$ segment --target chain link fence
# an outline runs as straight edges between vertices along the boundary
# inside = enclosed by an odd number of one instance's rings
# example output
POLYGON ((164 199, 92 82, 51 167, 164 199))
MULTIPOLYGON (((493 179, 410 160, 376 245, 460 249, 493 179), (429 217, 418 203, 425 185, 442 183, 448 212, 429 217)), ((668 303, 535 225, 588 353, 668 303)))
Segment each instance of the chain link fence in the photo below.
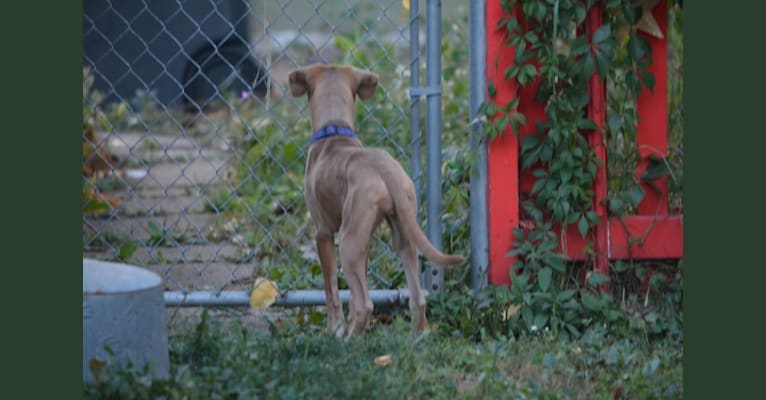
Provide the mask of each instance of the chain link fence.
MULTIPOLYGON (((313 228, 303 198, 303 170, 311 131, 305 99, 291 99, 285 90, 288 70, 315 62, 348 63, 374 71, 382 76, 375 100, 357 105, 358 134, 366 145, 385 148, 418 177, 420 164, 411 165, 411 147, 420 152, 410 130, 410 18, 401 0, 367 1, 256 0, 157 2, 132 0, 100 2, 85 0, 83 24, 84 65, 83 112, 83 257, 129 262, 155 271, 163 277, 168 292, 196 292, 248 291, 258 276, 276 281, 282 290, 321 289, 322 276, 313 242, 313 228)), ((390 246, 390 232, 382 225, 371 246, 370 289, 395 289, 404 286, 404 275, 390 246)), ((340 289, 346 289, 341 275, 340 289)))

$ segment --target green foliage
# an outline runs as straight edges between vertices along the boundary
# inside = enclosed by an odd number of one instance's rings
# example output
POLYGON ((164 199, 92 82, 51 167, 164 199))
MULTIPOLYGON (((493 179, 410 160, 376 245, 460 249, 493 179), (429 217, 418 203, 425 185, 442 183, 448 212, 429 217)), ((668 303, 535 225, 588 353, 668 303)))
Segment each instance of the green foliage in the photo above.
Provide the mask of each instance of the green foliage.
POLYGON ((616 339, 625 338, 641 339, 646 346, 671 342, 680 346, 683 339, 682 285, 680 273, 676 265, 659 265, 649 269, 620 262, 615 267, 618 272, 609 277, 593 272, 587 274, 582 286, 576 276, 585 270, 581 267, 568 267, 566 278, 550 267, 542 267, 533 272, 520 272, 513 276, 511 286, 490 286, 476 293, 465 283, 465 276, 452 276, 446 284, 450 291, 432 294, 429 298, 430 320, 441 334, 480 342, 507 337, 522 338, 529 335, 565 341, 584 340, 595 335, 616 339), (606 282, 620 288, 621 297, 598 290, 606 282))
POLYGON ((154 221, 149 221, 147 224, 147 231, 150 236, 148 243, 151 246, 171 246, 180 242, 184 242, 186 239, 186 235, 182 234, 177 234, 167 227, 159 227, 154 221))

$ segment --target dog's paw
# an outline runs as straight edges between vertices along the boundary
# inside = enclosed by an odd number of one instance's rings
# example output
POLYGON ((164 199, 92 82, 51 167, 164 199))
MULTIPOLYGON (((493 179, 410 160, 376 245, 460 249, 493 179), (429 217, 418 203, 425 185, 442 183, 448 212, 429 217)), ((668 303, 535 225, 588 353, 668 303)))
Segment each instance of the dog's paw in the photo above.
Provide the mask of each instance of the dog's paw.
POLYGON ((344 337, 346 331, 346 327, 344 323, 343 322, 339 322, 335 323, 329 323, 326 329, 328 334, 340 338, 344 337))

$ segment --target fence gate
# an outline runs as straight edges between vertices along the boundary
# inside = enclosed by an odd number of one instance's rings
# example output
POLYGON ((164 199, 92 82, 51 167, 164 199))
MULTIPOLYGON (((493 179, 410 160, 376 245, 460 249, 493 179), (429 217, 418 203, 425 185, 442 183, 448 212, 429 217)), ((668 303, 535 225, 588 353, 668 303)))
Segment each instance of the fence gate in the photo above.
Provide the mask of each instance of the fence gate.
MULTIPOLYGON (((377 72, 381 77, 376 100, 356 106, 359 137, 366 145, 386 148, 410 170, 419 188, 423 182, 421 167, 421 137, 427 136, 425 153, 429 216, 440 214, 440 1, 427 1, 426 48, 428 63, 424 86, 420 81, 422 20, 417 1, 219 0, 187 2, 156 2, 133 0, 112 2, 84 1, 83 257, 127 262, 149 268, 164 277, 167 305, 247 305, 249 290, 258 275, 276 281, 283 293, 276 305, 323 304, 322 276, 313 242, 312 228, 303 198, 303 170, 311 131, 305 99, 291 99, 285 90, 288 70, 315 62, 348 63, 377 72), (421 135, 420 99, 425 97, 427 135, 421 135)), ((389 244, 389 233, 383 231, 371 246, 369 277, 374 302, 406 304, 403 272, 389 244)), ((428 290, 441 290, 441 271, 427 267, 423 279, 428 290)), ((429 221, 427 233, 438 248, 441 240, 440 226, 429 221)))
MULTIPOLYGON (((609 215, 604 199, 607 195, 606 146, 599 131, 606 121, 606 92, 604 81, 594 72, 589 84, 588 118, 595 122, 599 129, 583 133, 604 167, 598 168, 594 186, 593 206, 601 222, 594 230, 592 239, 596 271, 607 275, 609 259, 641 259, 648 260, 677 259, 683 256, 683 215, 669 213, 667 176, 649 183, 643 182, 642 186, 646 195, 638 205, 636 215, 624 216, 609 215)), ((521 138, 535 131, 534 121, 546 118, 543 105, 534 101, 534 91, 527 88, 518 89, 519 110, 531 122, 519 129, 518 139, 509 126, 507 132, 490 143, 488 150, 488 207, 491 217, 488 224, 489 260, 489 282, 496 284, 507 284, 510 280, 509 269, 514 260, 506 255, 513 245, 513 229, 525 224, 520 217, 520 194, 530 192, 534 179, 530 174, 521 172, 518 161, 521 138)), ((665 33, 664 39, 642 33, 650 44, 654 57, 650 70, 655 76, 656 83, 652 92, 644 88, 638 100, 637 113, 645 117, 638 123, 636 136, 640 157, 636 173, 640 178, 653 158, 663 159, 668 154, 667 41, 667 0, 660 0, 651 11, 661 31, 665 33)), ((486 77, 497 84, 497 101, 502 104, 509 102, 517 92, 516 84, 503 78, 504 71, 514 63, 514 49, 505 46, 505 39, 500 31, 495 29, 505 12, 499 0, 488 0, 486 10, 487 47, 494 50, 486 54, 486 77)), ((585 250, 586 242, 573 226, 562 230, 561 240, 567 255, 574 260, 591 259, 585 250)), ((603 10, 600 5, 594 5, 587 14, 586 29, 590 37, 601 26, 603 10)), ((521 13, 520 6, 514 12, 521 13)))

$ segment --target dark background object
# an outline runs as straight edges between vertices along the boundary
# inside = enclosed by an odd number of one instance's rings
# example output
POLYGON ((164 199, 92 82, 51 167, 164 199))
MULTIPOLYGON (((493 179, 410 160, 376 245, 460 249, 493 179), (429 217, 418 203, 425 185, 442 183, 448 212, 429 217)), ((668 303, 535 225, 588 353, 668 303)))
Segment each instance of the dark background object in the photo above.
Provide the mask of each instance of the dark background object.
POLYGON ((184 105, 197 109, 207 108, 224 95, 223 89, 238 93, 245 91, 261 96, 266 93, 266 71, 249 51, 248 26, 251 11, 247 1, 236 0, 186 1, 181 2, 125 0, 110 2, 95 0, 85 0, 83 22, 84 65, 91 67, 95 77, 94 88, 104 92, 106 102, 131 101, 141 89, 147 92, 162 107, 184 105))

